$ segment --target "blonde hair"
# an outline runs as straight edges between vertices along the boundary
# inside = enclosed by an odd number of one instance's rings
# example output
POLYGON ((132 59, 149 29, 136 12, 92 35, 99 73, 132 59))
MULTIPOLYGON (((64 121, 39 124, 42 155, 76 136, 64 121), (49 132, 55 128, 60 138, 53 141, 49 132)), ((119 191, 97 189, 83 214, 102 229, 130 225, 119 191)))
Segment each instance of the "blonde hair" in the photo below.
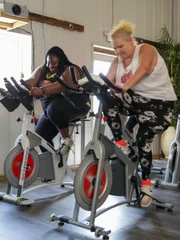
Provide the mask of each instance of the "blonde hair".
POLYGON ((135 28, 135 25, 133 23, 123 20, 121 20, 117 26, 113 29, 112 30, 111 35, 111 39, 112 39, 118 35, 120 35, 121 38, 126 40, 127 39, 130 37, 133 38, 132 35, 135 28))

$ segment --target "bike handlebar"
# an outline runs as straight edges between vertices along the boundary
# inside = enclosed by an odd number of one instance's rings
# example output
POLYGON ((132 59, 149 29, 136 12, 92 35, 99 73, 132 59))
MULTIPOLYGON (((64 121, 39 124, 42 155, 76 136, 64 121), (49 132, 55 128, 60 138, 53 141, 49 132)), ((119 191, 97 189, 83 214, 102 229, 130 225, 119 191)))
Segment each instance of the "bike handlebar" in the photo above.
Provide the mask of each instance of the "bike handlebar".
POLYGON ((30 91, 31 89, 31 88, 22 78, 20 81, 22 85, 30 91))
POLYGON ((122 89, 114 85, 106 76, 101 73, 99 75, 104 82, 111 88, 115 90, 115 91, 122 92, 122 89))
POLYGON ((10 78, 19 92, 23 91, 22 90, 22 89, 15 79, 13 78, 15 77, 12 77, 10 78))
POLYGON ((4 78, 4 82, 7 89, 11 95, 15 98, 19 97, 18 96, 18 92, 16 88, 10 83, 10 80, 9 82, 7 78, 4 78))
MULTIPOLYGON (((4 78, 5 85, 7 89, 13 97, 17 99, 25 106, 27 110, 32 111, 33 109, 32 102, 32 98, 33 97, 29 96, 29 92, 31 89, 25 81, 21 79, 20 81, 21 83, 27 90, 23 89, 17 82, 13 77, 11 77, 11 81, 13 82, 15 86, 13 86, 7 78, 4 78)), ((101 73, 99 75, 101 78, 106 84, 107 85, 102 85, 94 80, 87 69, 86 66, 82 66, 82 70, 84 74, 87 78, 90 84, 91 90, 95 89, 94 90, 94 92, 97 88, 101 88, 106 89, 109 87, 119 92, 123 91, 122 90, 114 85, 108 78, 101 73)), ((72 87, 63 81, 59 76, 55 75, 54 79, 58 82, 65 88, 77 94, 81 94, 84 93, 80 90, 72 87)), ((78 85, 78 81, 76 79, 76 74, 73 66, 69 67, 69 68, 72 80, 74 84, 78 85)), ((75 108, 77 108, 75 104, 69 99, 67 95, 63 94, 61 95, 75 108)))
POLYGON ((88 80, 90 82, 99 87, 102 87, 102 85, 94 80, 93 79, 90 74, 85 65, 81 67, 83 68, 82 69, 84 73, 84 74, 88 80))
MULTIPOLYGON (((122 89, 114 85, 104 74, 100 73, 99 75, 102 80, 106 83, 108 87, 114 89, 115 91, 122 92, 122 89)), ((82 66, 82 69, 85 75, 89 81, 90 82, 91 82, 97 86, 101 87, 104 86, 94 80, 93 79, 90 74, 86 67, 87 66, 82 66)))
MULTIPOLYGON (((5 85, 10 94, 16 99, 24 105, 27 110, 31 111, 33 110, 32 101, 32 96, 29 96, 29 92, 31 89, 27 83, 23 80, 21 79, 20 81, 22 85, 26 88, 27 88, 27 90, 23 89, 17 82, 13 77, 11 77, 11 81, 13 82, 15 86, 12 85, 10 81, 6 78, 4 78, 5 85)), ((83 93, 78 89, 76 89, 71 87, 62 80, 56 75, 54 76, 55 80, 57 81, 63 86, 73 92, 79 93, 83 93)), ((75 108, 78 109, 74 103, 64 94, 61 95, 75 108)), ((75 77, 75 76, 76 75, 72 76, 75 77)))
POLYGON ((32 100, 32 98, 33 97, 29 96, 29 91, 22 88, 21 87, 13 77, 11 77, 11 79, 15 86, 14 86, 10 83, 11 82, 6 79, 8 78, 4 78, 5 85, 7 89, 13 97, 19 101, 19 102, 23 104, 25 108, 29 111, 32 111, 33 109, 32 100))
POLYGON ((83 94, 82 93, 79 89, 74 88, 70 86, 62 80, 59 76, 55 75, 54 78, 57 82, 58 82, 64 87, 69 90, 73 92, 79 93, 83 94))

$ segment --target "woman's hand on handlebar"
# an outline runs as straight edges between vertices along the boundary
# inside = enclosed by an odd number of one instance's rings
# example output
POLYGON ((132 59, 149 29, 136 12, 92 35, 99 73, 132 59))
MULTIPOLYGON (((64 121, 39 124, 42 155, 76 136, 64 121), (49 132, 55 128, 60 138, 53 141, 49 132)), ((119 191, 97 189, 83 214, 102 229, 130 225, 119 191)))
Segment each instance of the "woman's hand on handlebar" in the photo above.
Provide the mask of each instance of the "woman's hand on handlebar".
MULTIPOLYGON (((126 87, 124 87, 126 86, 122 84, 118 84, 114 83, 113 85, 121 89, 122 89, 123 92, 127 91, 126 87)), ((119 93, 119 92, 113 89, 110 90, 115 93, 119 93)))
POLYGON ((29 95, 33 96, 38 97, 43 95, 42 90, 41 88, 36 87, 32 87, 30 91, 29 90, 29 95))
POLYGON ((12 97, 12 96, 9 91, 4 91, 5 95, 5 97, 12 97))
POLYGON ((12 96, 9 91, 6 90, 2 88, 0 88, 0 95, 1 95, 5 97, 12 97, 12 96))

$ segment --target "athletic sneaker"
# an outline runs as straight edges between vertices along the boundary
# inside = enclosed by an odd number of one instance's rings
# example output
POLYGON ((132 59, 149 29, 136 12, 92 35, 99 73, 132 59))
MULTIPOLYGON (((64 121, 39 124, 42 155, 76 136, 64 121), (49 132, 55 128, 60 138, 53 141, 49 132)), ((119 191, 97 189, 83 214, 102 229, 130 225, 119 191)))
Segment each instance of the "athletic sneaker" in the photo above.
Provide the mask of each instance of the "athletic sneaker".
POLYGON ((61 139, 61 143, 62 145, 60 149, 59 148, 59 153, 63 155, 65 154, 70 150, 74 143, 71 137, 68 137, 61 139))
POLYGON ((141 191, 142 198, 140 202, 140 206, 143 207, 147 207, 151 205, 152 201, 152 184, 150 180, 142 180, 141 191))

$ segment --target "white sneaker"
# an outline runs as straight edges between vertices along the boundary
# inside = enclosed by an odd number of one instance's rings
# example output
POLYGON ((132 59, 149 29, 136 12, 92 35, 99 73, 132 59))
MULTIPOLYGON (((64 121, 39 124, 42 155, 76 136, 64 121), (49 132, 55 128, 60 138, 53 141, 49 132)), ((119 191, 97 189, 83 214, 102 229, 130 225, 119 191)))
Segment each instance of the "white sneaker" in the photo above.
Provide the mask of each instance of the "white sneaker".
POLYGON ((62 146, 61 147, 59 151, 60 154, 64 155, 65 154, 70 150, 74 143, 71 137, 65 137, 67 138, 63 138, 61 141, 62 146))
POLYGON ((143 196, 140 202, 140 206, 143 207, 149 207, 151 205, 152 201, 152 182, 151 184, 150 180, 142 180, 141 194, 143 194, 143 196))

